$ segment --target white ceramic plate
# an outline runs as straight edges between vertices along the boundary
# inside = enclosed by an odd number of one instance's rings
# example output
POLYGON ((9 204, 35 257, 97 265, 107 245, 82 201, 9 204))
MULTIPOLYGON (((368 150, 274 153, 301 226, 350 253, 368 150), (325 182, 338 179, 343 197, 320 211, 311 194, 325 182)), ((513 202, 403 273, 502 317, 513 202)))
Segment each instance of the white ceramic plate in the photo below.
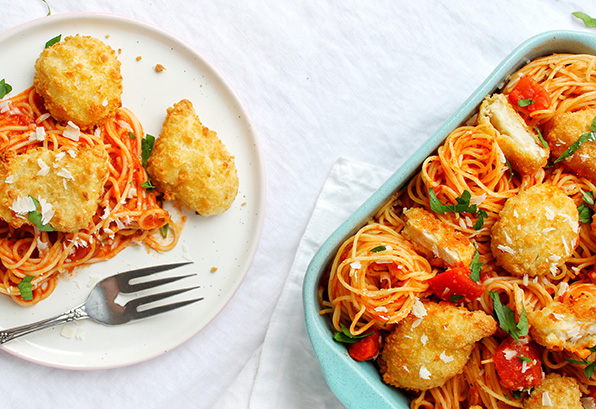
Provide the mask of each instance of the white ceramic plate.
POLYGON ((221 215, 205 219, 190 212, 180 241, 174 250, 164 254, 150 253, 143 247, 128 248, 113 259, 84 268, 62 280, 49 298, 32 307, 20 307, 4 296, 0 296, 0 330, 21 325, 60 313, 77 305, 85 300, 93 284, 102 277, 133 268, 192 259, 194 264, 175 271, 182 273, 197 272, 197 276, 183 280, 176 285, 201 285, 187 297, 203 296, 204 300, 187 307, 148 319, 119 326, 107 327, 88 320, 43 331, 16 339, 2 346, 1 350, 40 364, 71 369, 94 369, 123 366, 153 358, 183 343, 207 325, 222 309, 240 285, 252 261, 261 233, 264 214, 264 172, 259 146, 248 117, 237 97, 221 76, 203 57, 182 41, 156 27, 121 17, 99 14, 69 14, 46 17, 9 31, 0 36, 0 77, 13 86, 12 96, 32 85, 35 61, 47 41, 57 35, 89 35, 100 39, 115 49, 122 64, 123 86, 123 105, 129 108, 138 116, 147 134, 159 135, 167 108, 185 97, 191 101, 204 125, 216 131, 235 159, 240 182, 238 195, 230 210, 221 215), (154 66, 161 63, 167 70, 157 74, 154 66))

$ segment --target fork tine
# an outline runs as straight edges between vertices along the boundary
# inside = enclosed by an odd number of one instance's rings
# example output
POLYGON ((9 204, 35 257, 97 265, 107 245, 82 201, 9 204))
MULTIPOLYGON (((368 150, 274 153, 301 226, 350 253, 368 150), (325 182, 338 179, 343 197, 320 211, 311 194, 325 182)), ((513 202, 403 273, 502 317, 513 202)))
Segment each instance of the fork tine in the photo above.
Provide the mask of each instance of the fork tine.
POLYGON ((149 309, 134 313, 133 319, 138 319, 150 317, 159 314, 173 310, 196 302, 203 300, 203 297, 187 300, 173 303, 162 306, 156 307, 149 309))
POLYGON ((133 314, 138 313, 137 308, 142 305, 154 302, 180 294, 186 292, 190 291, 194 289, 199 288, 199 286, 195 286, 186 288, 173 290, 155 294, 149 295, 131 300, 124 305, 125 309, 133 314))
POLYGON ((152 282, 153 284, 146 283, 130 284, 130 280, 151 275, 160 272, 171 270, 185 265, 192 264, 192 262, 180 262, 182 263, 177 263, 161 265, 149 267, 127 271, 116 275, 115 278, 117 279, 120 292, 125 293, 129 293, 139 291, 143 289, 150 288, 159 285, 165 284, 191 275, 189 275, 171 279, 156 280, 152 282), (171 280, 169 281, 163 281, 165 280, 171 280))
POLYGON ((195 273, 191 274, 171 277, 138 283, 133 284, 127 283, 124 287, 120 286, 120 292, 125 293, 131 293, 159 286, 180 280, 181 279, 198 275, 195 273))

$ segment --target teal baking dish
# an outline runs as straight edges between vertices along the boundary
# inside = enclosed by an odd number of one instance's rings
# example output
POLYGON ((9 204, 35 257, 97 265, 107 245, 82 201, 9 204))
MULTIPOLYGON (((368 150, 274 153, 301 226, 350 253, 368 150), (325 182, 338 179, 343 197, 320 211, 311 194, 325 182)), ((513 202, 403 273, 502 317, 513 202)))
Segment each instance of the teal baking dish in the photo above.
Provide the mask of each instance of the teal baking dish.
POLYGON ((348 356, 346 348, 333 340, 333 330, 328 317, 319 315, 320 308, 317 296, 317 290, 322 276, 327 270, 337 250, 343 241, 352 235, 371 218, 396 190, 400 189, 419 168, 426 157, 432 154, 443 142, 449 133, 472 116, 485 96, 496 91, 511 74, 533 59, 555 53, 575 53, 596 54, 596 34, 572 31, 549 31, 530 38, 513 50, 450 118, 358 209, 329 237, 314 256, 308 267, 303 284, 303 298, 306 328, 311 342, 328 384, 340 401, 348 408, 408 409, 410 400, 406 394, 395 388, 384 384, 374 364, 368 362, 362 363, 354 361, 348 356))

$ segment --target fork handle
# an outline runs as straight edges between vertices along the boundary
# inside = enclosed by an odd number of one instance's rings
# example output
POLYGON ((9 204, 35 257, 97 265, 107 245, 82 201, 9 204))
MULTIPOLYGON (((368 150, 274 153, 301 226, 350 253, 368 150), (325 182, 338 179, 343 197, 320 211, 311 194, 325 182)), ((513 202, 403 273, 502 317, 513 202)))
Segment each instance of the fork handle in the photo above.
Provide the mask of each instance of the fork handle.
POLYGON ((75 308, 62 314, 46 319, 29 324, 13 328, 6 330, 0 331, 0 345, 18 337, 47 328, 81 319, 88 318, 88 315, 83 305, 75 308))

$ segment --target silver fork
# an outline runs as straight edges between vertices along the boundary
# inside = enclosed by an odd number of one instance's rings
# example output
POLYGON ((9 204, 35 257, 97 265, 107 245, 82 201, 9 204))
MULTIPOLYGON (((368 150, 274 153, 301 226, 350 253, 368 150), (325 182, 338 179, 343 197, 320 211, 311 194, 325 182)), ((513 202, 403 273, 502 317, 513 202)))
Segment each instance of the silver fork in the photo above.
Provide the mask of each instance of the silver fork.
POLYGON ((190 274, 135 283, 131 283, 131 280, 149 276, 156 273, 169 270, 186 265, 192 262, 184 262, 151 267, 128 271, 105 278, 97 283, 84 303, 62 314, 30 324, 21 326, 6 330, 0 331, 0 345, 18 337, 46 328, 82 319, 89 319, 108 325, 116 325, 126 323, 130 321, 149 317, 185 306, 204 299, 202 297, 189 300, 181 301, 142 310, 138 307, 198 288, 197 286, 163 292, 134 299, 122 306, 114 302, 119 293, 129 294, 152 288, 177 281, 197 274, 190 274))

